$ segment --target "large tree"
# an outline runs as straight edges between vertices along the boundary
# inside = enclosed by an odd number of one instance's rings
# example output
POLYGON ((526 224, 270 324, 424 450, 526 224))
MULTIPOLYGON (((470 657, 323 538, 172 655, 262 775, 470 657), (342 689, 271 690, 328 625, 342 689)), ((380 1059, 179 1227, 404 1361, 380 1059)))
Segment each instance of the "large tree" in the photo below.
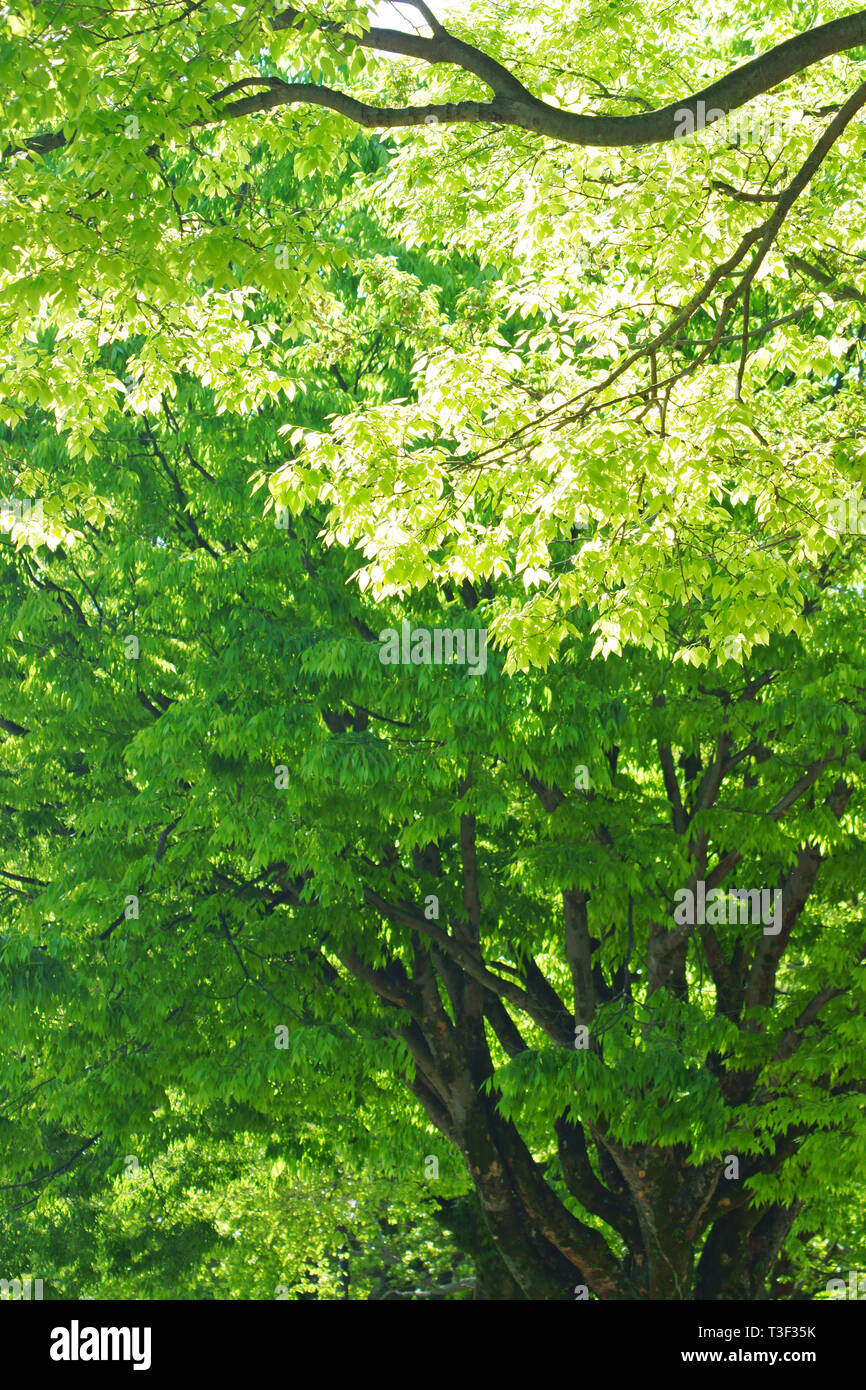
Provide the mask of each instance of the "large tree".
POLYGON ((26 9, 5 20, 2 286, 4 463, 10 493, 45 497, 44 516, 12 518, 3 550, 3 975, 13 1044, 1 1082, 9 1181, 39 1184, 142 1133, 178 1094, 191 1112, 225 1093, 303 1148, 305 1108, 330 1135, 328 1150, 421 1178, 429 1161, 459 1153, 497 1255, 472 1231, 482 1296, 675 1300, 780 1297, 835 1239, 854 1249, 862 1183, 864 664, 861 545, 863 236, 854 216, 862 186, 865 12, 806 30, 786 3, 687 22, 675 7, 481 6, 446 26, 422 4, 417 28, 384 29, 360 8, 132 4, 26 9), (486 667, 382 663, 380 632, 403 625, 490 633, 486 667), (727 896, 685 919, 682 900, 731 888, 768 893, 774 917, 736 910, 727 896))

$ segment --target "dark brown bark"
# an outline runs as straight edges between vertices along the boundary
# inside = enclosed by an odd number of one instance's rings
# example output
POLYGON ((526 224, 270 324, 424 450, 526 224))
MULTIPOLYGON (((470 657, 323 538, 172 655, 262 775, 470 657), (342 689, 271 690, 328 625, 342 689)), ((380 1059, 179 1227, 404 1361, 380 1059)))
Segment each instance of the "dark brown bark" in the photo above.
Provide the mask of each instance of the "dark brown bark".
MULTIPOLYGON (((355 36, 334 22, 288 8, 272 21, 276 29, 298 28, 305 23, 318 27, 349 53, 355 47, 417 59, 433 65, 451 65, 473 75, 493 93, 491 101, 474 99, 405 107, 378 107, 314 82, 288 83, 276 77, 247 76, 208 96, 215 114, 196 123, 204 126, 296 104, 319 106, 340 113, 362 127, 377 129, 411 128, 429 123, 510 125, 566 143, 594 147, 635 147, 675 140, 685 112, 697 123, 710 124, 824 59, 866 44, 866 10, 835 19, 791 38, 698 91, 682 95, 659 108, 628 115, 579 114, 556 108, 535 97, 509 70, 484 51, 447 32, 426 7, 422 8, 433 32, 427 36, 375 27, 355 36), (229 102, 228 98, 252 86, 265 89, 229 102)), ((58 131, 30 137, 24 147, 42 155, 65 145, 73 137, 58 131)))

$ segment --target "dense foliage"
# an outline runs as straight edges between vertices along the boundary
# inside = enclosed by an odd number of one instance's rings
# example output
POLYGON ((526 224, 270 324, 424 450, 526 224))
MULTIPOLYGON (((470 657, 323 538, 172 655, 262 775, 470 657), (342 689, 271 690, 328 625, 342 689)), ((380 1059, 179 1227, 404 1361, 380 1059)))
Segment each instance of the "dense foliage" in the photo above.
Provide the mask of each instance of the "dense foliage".
POLYGON ((40 504, 6 508, 0 532, 0 998, 0 1275, 40 1275, 54 1297, 700 1299, 825 1297, 827 1279, 864 1265, 864 760, 866 745, 862 535, 866 241, 858 215, 866 147, 863 18, 811 7, 772 1, 688 16, 669 4, 475 4, 447 24, 418 5, 416 31, 339 0, 318 9, 132 1, 4 10, 0 64, 7 145, 0 166, 0 493, 40 504), (479 660, 435 660, 406 633, 455 632, 479 660), (696 88, 708 83, 727 118, 702 129, 696 88), (730 82, 746 58, 776 51, 775 65, 730 82))

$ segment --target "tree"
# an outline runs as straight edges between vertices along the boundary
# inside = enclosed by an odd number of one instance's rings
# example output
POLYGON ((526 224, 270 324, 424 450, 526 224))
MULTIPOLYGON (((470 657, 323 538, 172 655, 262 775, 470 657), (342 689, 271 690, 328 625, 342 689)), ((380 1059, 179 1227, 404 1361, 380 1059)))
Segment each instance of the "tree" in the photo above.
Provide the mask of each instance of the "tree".
POLYGON ((5 1271, 38 1271, 42 1298, 233 1300, 341 1299, 398 1300, 410 1295, 431 1299, 472 1297, 476 1286, 474 1274, 450 1233, 471 1199, 447 1194, 448 1178, 444 1170, 436 1183, 404 1174, 376 1177, 351 1171, 351 1157, 329 1143, 332 1115, 319 1127, 309 1117, 295 1130, 285 1107, 273 1132, 253 1108, 214 1102, 205 1110, 187 1110, 181 1092, 172 1092, 172 1109, 156 1113, 136 1139, 137 1153, 113 1155, 105 1149, 47 1186, 20 1186, 11 1193, 0 1241, 0 1263, 5 1271))
POLYGON ((3 966, 14 1047, 1 1088, 27 1139, 7 1168, 24 1182, 148 1128, 174 1089, 192 1110, 226 1093, 273 1124, 302 1100, 374 1172, 385 1163, 418 1178, 440 1135, 463 1160, 497 1256, 464 1231, 492 1297, 711 1300, 820 1293, 821 1259, 860 1248, 863 1148, 863 854, 862 237, 849 212, 860 185, 863 13, 790 37, 790 7, 762 5, 729 38, 720 8, 698 33, 624 3, 599 16, 538 8, 444 25, 423 6, 420 31, 383 31, 347 5, 307 15, 206 5, 63 11, 62 22, 32 11, 8 21, 5 457, 15 491, 46 492, 45 517, 12 518, 5 558, 2 776, 7 813, 3 966), (703 130, 766 93, 757 123, 703 130), (677 65, 719 78, 680 97, 677 65), (351 125, 416 128, 400 141, 359 136, 351 125), (436 629, 459 660, 434 660, 436 629))

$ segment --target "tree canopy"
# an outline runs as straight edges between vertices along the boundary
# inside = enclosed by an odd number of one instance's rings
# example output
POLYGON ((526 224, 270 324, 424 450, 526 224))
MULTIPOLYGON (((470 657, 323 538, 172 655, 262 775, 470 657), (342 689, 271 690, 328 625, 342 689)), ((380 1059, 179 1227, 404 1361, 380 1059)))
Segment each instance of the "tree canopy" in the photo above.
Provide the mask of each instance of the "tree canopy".
POLYGON ((865 239, 859 215, 866 150, 866 12, 779 2, 706 7, 473 0, 471 8, 140 1, 43 4, 1 11, 0 73, 6 144, 0 160, 0 573, 0 968, 5 1040, 0 1078, 0 1263, 44 1273, 59 1296, 710 1300, 825 1297, 827 1279, 863 1261, 866 655, 863 622, 865 239))

